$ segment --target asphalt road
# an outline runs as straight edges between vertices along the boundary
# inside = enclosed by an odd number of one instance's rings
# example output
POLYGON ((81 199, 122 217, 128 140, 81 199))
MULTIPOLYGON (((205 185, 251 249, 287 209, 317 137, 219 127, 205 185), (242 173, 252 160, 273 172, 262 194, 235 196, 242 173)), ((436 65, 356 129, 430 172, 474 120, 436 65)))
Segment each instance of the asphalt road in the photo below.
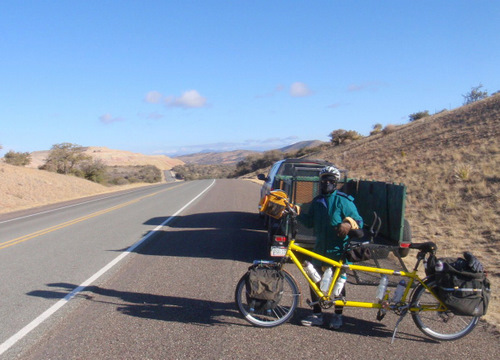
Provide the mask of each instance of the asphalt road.
MULTIPOLYGON (((402 321, 395 343, 390 343, 397 316, 390 314, 381 322, 375 321, 375 310, 345 309, 346 323, 342 331, 333 331, 323 328, 306 328, 299 325, 300 319, 310 313, 305 302, 309 292, 301 279, 302 303, 291 322, 276 328, 264 329, 254 327, 241 318, 234 304, 234 288, 252 260, 265 257, 266 235, 256 211, 259 193, 258 185, 242 180, 208 180, 164 185, 63 209, 0 223, 0 261, 2 274, 0 312, 1 323, 0 334, 0 359, 246 359, 278 357, 293 359, 329 358, 336 359, 446 359, 456 357, 481 359, 500 358, 499 340, 483 322, 466 338, 453 342, 436 342, 422 335, 408 316, 402 321), (50 313, 31 330, 25 327, 62 302, 63 306, 50 313), (94 281, 92 276, 118 257, 123 258, 94 281), (64 300, 74 289, 78 290, 70 300, 64 300), (17 340, 16 334, 24 330, 26 334, 17 340)), ((376 292, 374 287, 355 285, 350 278, 347 285, 348 296, 371 297, 376 292)))

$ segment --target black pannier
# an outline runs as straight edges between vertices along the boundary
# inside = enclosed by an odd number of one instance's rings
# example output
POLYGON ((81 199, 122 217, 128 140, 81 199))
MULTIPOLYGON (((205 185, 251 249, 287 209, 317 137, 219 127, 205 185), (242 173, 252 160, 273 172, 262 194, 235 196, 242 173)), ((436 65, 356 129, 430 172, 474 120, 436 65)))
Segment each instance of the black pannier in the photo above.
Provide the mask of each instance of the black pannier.
POLYGON ((250 267, 247 273, 246 281, 247 299, 251 309, 255 311, 262 310, 267 310, 274 309, 281 299, 283 293, 284 275, 278 264, 271 263, 269 264, 257 264, 250 267))
POLYGON ((464 258, 453 259, 447 258, 440 259, 443 264, 443 270, 434 272, 438 287, 438 296, 452 312, 458 315, 471 316, 481 316, 486 314, 490 297, 490 283, 486 276, 480 263, 471 253, 464 253, 464 258))

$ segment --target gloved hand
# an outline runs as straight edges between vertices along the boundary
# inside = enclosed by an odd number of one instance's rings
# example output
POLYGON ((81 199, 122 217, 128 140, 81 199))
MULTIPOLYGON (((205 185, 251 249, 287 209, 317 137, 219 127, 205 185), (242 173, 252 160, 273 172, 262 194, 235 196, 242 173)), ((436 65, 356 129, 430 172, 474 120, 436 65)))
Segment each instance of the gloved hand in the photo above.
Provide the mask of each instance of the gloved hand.
POLYGON ((464 257, 468 264, 468 265, 472 271, 477 272, 483 272, 484 270, 482 265, 480 261, 473 255, 469 252, 464 252, 464 257))

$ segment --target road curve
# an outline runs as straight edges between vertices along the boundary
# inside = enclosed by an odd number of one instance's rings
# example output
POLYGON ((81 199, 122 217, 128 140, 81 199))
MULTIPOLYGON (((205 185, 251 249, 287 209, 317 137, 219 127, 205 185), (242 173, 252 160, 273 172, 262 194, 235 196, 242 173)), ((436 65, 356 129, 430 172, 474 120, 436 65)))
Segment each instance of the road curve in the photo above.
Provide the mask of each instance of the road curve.
MULTIPOLYGON (((455 357, 498 358, 500 354, 499 341, 483 323, 469 337, 450 343, 432 341, 419 332, 408 316, 401 323, 395 342, 391 344, 392 331, 398 317, 389 314, 382 323, 375 320, 376 313, 372 310, 346 309, 346 324, 342 331, 336 332, 321 328, 306 328, 299 325, 301 318, 309 313, 304 300, 291 322, 276 328, 264 329, 253 327, 239 316, 233 301, 235 284, 253 259, 264 257, 266 235, 256 211, 259 190, 257 184, 240 180, 217 180, 213 186, 165 226, 160 226, 175 212, 168 203, 177 203, 179 197, 191 198, 182 186, 167 196, 151 196, 116 212, 105 219, 109 231, 99 227, 103 239, 109 237, 121 238, 127 234, 119 229, 129 222, 138 222, 141 226, 125 242, 131 245, 146 235, 149 229, 160 227, 143 245, 135 249, 116 269, 87 287, 40 327, 2 355, 7 359, 222 359, 228 358, 249 359, 276 357, 296 359, 324 358, 387 359, 447 359, 455 357)), ((47 302, 64 297, 80 284, 77 279, 67 280, 62 273, 50 283, 37 283, 24 296, 47 302)), ((348 279, 348 296, 374 296, 374 287, 355 285, 348 279)), ((188 182, 183 186, 192 186, 199 193, 208 182, 188 182)), ((96 252, 118 251, 121 245, 113 244, 96 252)), ((80 238, 80 243, 97 234, 87 225, 88 233, 80 238)), ((36 244, 30 240, 12 248, 30 247, 36 244)), ((299 279, 304 297, 308 298, 308 291, 299 279)))

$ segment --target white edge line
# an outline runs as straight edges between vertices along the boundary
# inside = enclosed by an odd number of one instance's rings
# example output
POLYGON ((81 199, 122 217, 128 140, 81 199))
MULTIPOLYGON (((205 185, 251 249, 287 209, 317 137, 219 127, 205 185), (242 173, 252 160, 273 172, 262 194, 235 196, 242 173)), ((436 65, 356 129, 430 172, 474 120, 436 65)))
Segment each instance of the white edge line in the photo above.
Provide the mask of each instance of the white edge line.
POLYGON ((78 294, 104 274, 129 254, 142 244, 160 229, 174 219, 177 215, 183 211, 207 191, 216 183, 214 179, 211 184, 194 198, 175 213, 137 242, 131 246, 80 285, 67 295, 49 308, 23 328, 0 345, 0 355, 1 355, 20 340, 46 320, 78 294))

